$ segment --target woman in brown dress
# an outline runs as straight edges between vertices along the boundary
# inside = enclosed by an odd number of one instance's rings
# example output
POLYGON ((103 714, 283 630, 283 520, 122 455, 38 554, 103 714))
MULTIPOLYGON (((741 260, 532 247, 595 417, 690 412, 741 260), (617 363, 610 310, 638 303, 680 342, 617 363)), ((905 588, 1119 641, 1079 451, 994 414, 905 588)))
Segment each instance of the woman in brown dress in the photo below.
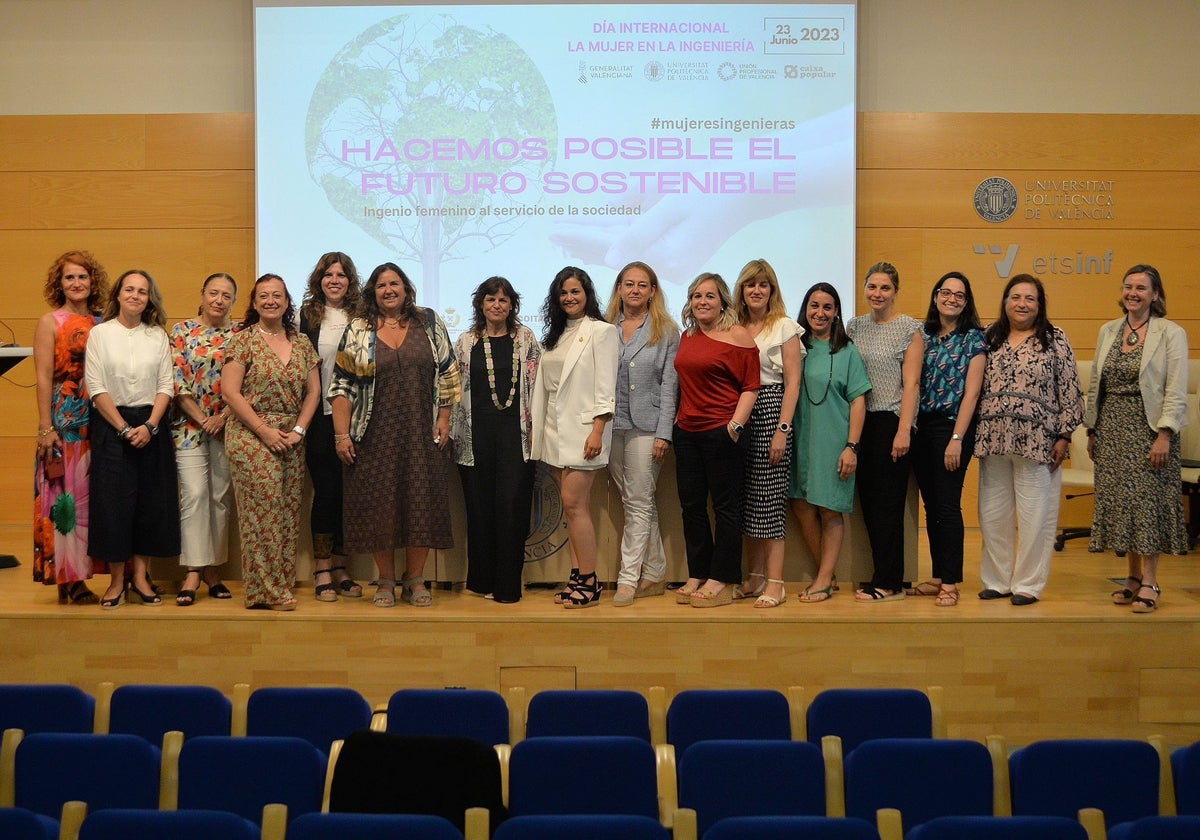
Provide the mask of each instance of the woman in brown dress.
POLYGON ((406 548, 406 567, 401 597, 415 606, 431 606, 432 597, 424 581, 424 567, 430 549, 454 547, 448 500, 448 448, 450 409, 461 397, 460 373, 446 327, 432 310, 416 306, 416 288, 398 265, 386 262, 373 271, 363 291, 362 317, 353 320, 342 338, 328 395, 332 409, 336 452, 346 467, 344 478, 344 540, 347 553, 373 553, 379 573, 373 604, 380 607, 395 606, 395 548, 406 548))
POLYGON ((304 436, 320 401, 319 357, 308 339, 295 329, 294 305, 281 277, 266 273, 256 281, 241 331, 230 338, 222 371, 222 393, 235 418, 226 427, 225 438, 236 498, 241 541, 246 607, 294 611, 297 602, 292 592, 300 524, 301 495, 304 477, 304 436))

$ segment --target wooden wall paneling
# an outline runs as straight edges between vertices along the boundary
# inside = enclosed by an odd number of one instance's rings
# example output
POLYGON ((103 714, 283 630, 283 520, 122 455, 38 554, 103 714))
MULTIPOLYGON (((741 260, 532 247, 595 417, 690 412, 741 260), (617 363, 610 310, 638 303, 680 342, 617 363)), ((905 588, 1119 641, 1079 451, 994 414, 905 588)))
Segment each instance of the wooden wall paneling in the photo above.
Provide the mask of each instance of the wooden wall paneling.
POLYGON ((18 246, 6 252, 14 254, 13 276, 20 279, 11 285, 10 312, 19 317, 37 319, 48 309, 42 294, 47 269, 60 252, 81 247, 92 252, 105 268, 111 284, 126 270, 137 267, 150 272, 162 288, 169 314, 180 301, 176 297, 175 283, 188 290, 188 307, 190 312, 193 282, 197 284, 205 277, 207 238, 205 230, 139 228, 127 230, 63 231, 0 231, 0 248, 10 245, 18 246))
POLYGON ((250 113, 218 113, 214 114, 155 114, 146 116, 146 143, 145 168, 152 170, 254 170, 254 116, 250 113))
MULTIPOLYGON (((36 435, 30 434, 25 437, 0 436, 0 524, 29 523, 32 529, 33 515, 33 472, 36 435)), ((6 408, 10 403, 11 387, 4 383, 0 393, 3 397, 6 408)), ((31 407, 35 399, 31 390, 22 394, 21 402, 28 401, 31 407)), ((25 429, 36 429, 36 411, 31 416, 25 429)), ((32 543, 32 531, 30 537, 30 547, 22 556, 30 556, 32 543)), ((21 364, 31 365, 30 360, 21 364)))
POLYGON ((253 173, 246 171, 174 171, 166 172, 40 173, 31 177, 29 227, 62 229, 123 228, 171 228, 248 227, 253 226, 253 173))
POLYGON ((1144 115, 1021 113, 919 113, 863 112, 858 114, 858 166, 867 169, 985 169, 995 167, 1070 172, 1090 170, 1136 170, 1149 171, 1196 170, 1200 162, 1200 115, 1144 115))
POLYGON ((138 114, 111 115, 32 116, 0 116, 0 158, 6 171, 79 171, 134 170, 145 167, 146 116, 138 114))
MULTIPOLYGON (((1031 170, 997 166, 987 169, 959 170, 937 169, 858 169, 857 224, 861 227, 889 227, 1002 229, 1075 229, 1084 228, 1164 230, 1197 228, 1196 200, 1200 193, 1200 171, 1142 172, 1123 170, 1081 170, 1071 167, 1048 170, 1031 170), (1031 196, 1049 192, 1037 189, 1037 181, 1064 179, 1113 181, 1111 191, 1095 191, 1081 187, 1074 191, 1087 197, 1096 194, 1111 197, 1113 218, 1060 218, 1054 213, 1072 208, 1036 204, 1031 196), (972 200, 978 184, 991 177, 1006 177, 1018 190, 1019 207, 1013 216, 1001 224, 989 223, 976 213, 972 200), (1027 218, 1026 210, 1040 210, 1038 218, 1027 218)), ((1091 212, 1107 209, 1103 204, 1079 206, 1091 212)))
POLYGON ((253 229, 245 227, 208 229, 163 229, 149 228, 129 229, 0 231, 0 252, 8 255, 7 271, 12 280, 6 289, 5 316, 37 320, 48 309, 42 294, 47 269, 61 252, 78 248, 90 250, 107 270, 112 282, 127 268, 138 266, 150 272, 162 286, 169 316, 185 317, 191 315, 194 293, 203 278, 216 271, 227 271, 240 282, 252 278, 254 257, 253 229))
POLYGON ((253 228, 239 229, 212 229, 205 232, 205 264, 200 279, 214 272, 222 271, 233 276, 238 283, 240 296, 234 311, 243 312, 242 305, 249 301, 241 293, 249 290, 257 274, 256 259, 255 234, 253 228))
POLYGON ((0 171, 0 195, 4 199, 0 203, 0 229, 27 229, 31 227, 33 216, 31 206, 32 189, 31 177, 28 173, 17 171, 0 171))

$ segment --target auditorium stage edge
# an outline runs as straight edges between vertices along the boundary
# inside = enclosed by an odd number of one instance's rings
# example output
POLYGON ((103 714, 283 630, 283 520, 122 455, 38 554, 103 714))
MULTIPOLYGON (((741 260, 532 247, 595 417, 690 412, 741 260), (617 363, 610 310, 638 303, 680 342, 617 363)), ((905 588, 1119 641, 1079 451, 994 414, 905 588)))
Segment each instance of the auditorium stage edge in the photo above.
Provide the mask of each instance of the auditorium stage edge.
POLYGON ((0 682, 70 682, 90 691, 103 679, 122 683, 201 683, 231 692, 233 685, 350 685, 377 705, 400 687, 545 688, 667 688, 668 694, 693 687, 803 687, 807 697, 826 687, 943 685, 949 736, 979 739, 998 732, 1017 745, 1041 738, 1164 734, 1172 745, 1200 740, 1200 589, 1195 557, 1162 558, 1163 601, 1158 614, 1139 616, 1108 603, 1117 563, 1071 550, 1057 557, 1045 600, 1028 608, 976 599, 977 582, 967 581, 960 606, 941 609, 928 597, 876 604, 856 604, 847 582, 829 604, 797 603, 801 585, 788 584, 788 602, 774 610, 756 610, 749 601, 706 611, 676 604, 671 594, 615 609, 607 589, 600 607, 568 611, 551 603, 551 590, 530 590, 520 604, 502 605, 466 593, 436 590, 434 607, 374 608, 369 598, 317 604, 309 584, 296 590, 301 606, 292 614, 244 610, 236 581, 233 601, 215 601, 202 595, 193 607, 125 605, 114 611, 56 604, 54 588, 31 584, 27 565, 0 574, 0 682))

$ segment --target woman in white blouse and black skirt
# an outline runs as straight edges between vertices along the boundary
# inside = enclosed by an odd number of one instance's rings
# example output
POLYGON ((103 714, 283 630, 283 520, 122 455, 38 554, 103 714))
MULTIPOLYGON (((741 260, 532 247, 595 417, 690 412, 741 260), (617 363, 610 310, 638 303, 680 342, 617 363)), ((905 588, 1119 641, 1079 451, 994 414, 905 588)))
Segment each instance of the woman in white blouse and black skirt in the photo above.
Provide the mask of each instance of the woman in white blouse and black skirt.
POLYGON ((93 328, 87 344, 85 376, 92 404, 92 465, 90 487, 90 525, 88 551, 92 557, 108 564, 112 580, 100 603, 105 610, 121 606, 125 588, 124 565, 132 557, 134 574, 128 591, 145 605, 161 605, 162 599, 153 589, 148 576, 148 556, 174 557, 180 554, 180 521, 175 454, 170 434, 158 434, 174 393, 173 373, 164 306, 157 286, 147 271, 126 271, 112 288, 103 314, 104 322, 93 328))

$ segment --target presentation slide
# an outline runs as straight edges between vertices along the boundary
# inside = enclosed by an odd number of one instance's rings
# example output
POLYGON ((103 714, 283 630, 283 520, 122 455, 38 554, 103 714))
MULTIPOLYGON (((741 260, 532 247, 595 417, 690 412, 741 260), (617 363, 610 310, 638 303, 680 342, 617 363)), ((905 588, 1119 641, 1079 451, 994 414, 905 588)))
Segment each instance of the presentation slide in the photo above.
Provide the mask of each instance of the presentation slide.
POLYGON ((805 289, 819 280, 836 284, 849 313, 855 297, 855 4, 843 3, 723 5, 307 6, 261 5, 255 9, 258 268, 283 275, 297 299, 320 253, 337 249, 351 255, 364 279, 382 261, 397 262, 416 284, 418 303, 441 313, 453 335, 470 325, 472 290, 490 275, 506 276, 522 294, 522 320, 541 334, 540 309, 555 273, 567 264, 584 268, 594 280, 603 310, 621 266, 638 259, 656 269, 671 313, 678 317, 688 284, 702 271, 718 272, 732 285, 748 260, 765 257, 778 271, 789 313, 796 315, 805 289))

